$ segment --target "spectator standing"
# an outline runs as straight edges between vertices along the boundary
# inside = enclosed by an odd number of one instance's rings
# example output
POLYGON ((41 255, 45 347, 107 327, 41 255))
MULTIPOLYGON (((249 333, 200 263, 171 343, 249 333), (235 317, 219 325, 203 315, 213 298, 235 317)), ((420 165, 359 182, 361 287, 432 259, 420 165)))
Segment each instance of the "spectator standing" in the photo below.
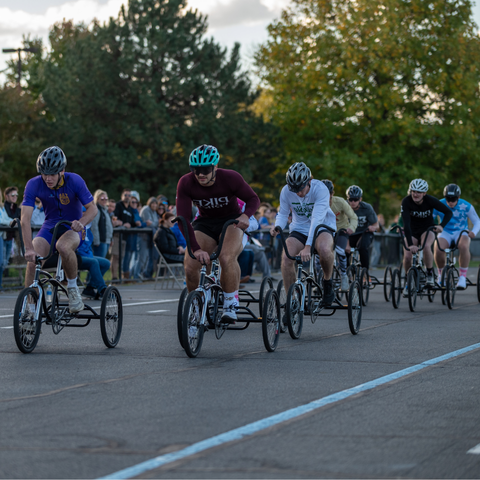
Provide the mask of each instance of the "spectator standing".
POLYGON ((184 260, 185 249, 178 245, 175 235, 172 230, 174 215, 169 212, 165 213, 160 221, 160 227, 155 234, 154 241, 160 251, 164 257, 167 263, 182 263, 184 260))
MULTIPOLYGON (((125 189, 122 193, 121 200, 116 204, 114 212, 118 225, 128 229, 132 227, 134 215, 130 208, 131 189, 125 189)), ((120 235, 114 235, 112 249, 112 279, 114 280, 118 279, 118 267, 121 260, 119 257, 120 243, 120 235)), ((122 237, 122 252, 124 256, 126 252, 126 239, 122 237)), ((128 267, 126 270, 124 262, 122 269, 125 278, 129 278, 128 267)), ((112 222, 114 221, 112 217, 112 222)))
MULTIPOLYGON (((0 289, 2 289, 3 269, 4 261, 4 237, 6 237, 6 232, 0 232, 0 289)), ((7 214, 5 210, 4 205, 2 201, 2 193, 0 188, 0 225, 9 226, 10 219, 7 214)))
POLYGON ((43 206, 41 200, 37 197, 35 200, 35 205, 34 210, 32 214, 31 223, 32 226, 41 226, 45 220, 45 214, 43 206))
POLYGON ((153 271, 153 266, 158 256, 157 252, 153 245, 153 236, 158 228, 159 222, 159 218, 157 213, 158 203, 157 199, 151 196, 148 200, 146 205, 140 210, 140 216, 146 227, 152 229, 152 234, 140 234, 140 245, 138 261, 137 261, 134 273, 134 277, 138 277, 141 279, 148 279, 152 277, 153 271))
MULTIPOLYGON (((128 263, 126 267, 130 273, 129 277, 134 278, 134 274, 136 263, 137 265, 139 250, 139 238, 138 234, 131 234, 127 237, 126 252, 126 256, 130 253, 130 258, 128 263)), ((141 220, 140 213, 138 209, 140 202, 140 196, 138 192, 132 190, 130 201, 130 208, 134 216, 132 228, 141 228, 147 225, 141 220)), ((124 260, 124 268, 125 266, 125 258, 124 260)), ((136 278, 139 279, 138 275, 136 278)))
MULTIPOLYGON (((17 204, 18 196, 18 191, 17 187, 11 187, 5 188, 5 200, 4 207, 6 213, 10 219, 20 219, 21 215, 21 211, 17 204)), ((4 260, 3 264, 5 269, 8 265, 9 261, 12 251, 13 241, 15 236, 15 232, 7 232, 6 237, 4 241, 4 260)))
POLYGON ((108 193, 99 189, 94 193, 94 201, 98 208, 98 212, 91 225, 91 231, 93 235, 93 255, 96 257, 106 258, 108 250, 112 240, 113 234, 113 226, 111 218, 108 212, 108 193))

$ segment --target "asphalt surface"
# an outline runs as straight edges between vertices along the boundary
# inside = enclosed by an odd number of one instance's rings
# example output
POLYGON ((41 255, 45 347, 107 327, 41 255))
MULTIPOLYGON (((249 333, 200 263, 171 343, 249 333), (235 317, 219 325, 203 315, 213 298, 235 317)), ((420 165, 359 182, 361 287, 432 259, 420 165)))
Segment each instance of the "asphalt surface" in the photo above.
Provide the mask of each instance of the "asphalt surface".
MULTIPOLYGON (((31 355, 18 352, 11 323, 17 292, 0 293, 0 478, 98 478, 109 475, 120 477, 122 470, 143 463, 135 476, 144 478, 480 478, 480 440, 480 346, 407 375, 338 400, 300 416, 272 425, 267 421, 260 430, 239 440, 223 441, 217 445, 156 467, 152 459, 185 449, 222 434, 318 400, 398 372, 480 342, 480 308, 475 287, 457 293, 453 311, 442 304, 438 293, 433 303, 418 299, 417 312, 411 313, 404 298, 397 310, 384 300, 381 285, 371 291, 369 303, 363 310, 361 332, 355 336, 349 332, 346 310, 312 323, 307 315, 300 340, 292 340, 288 333, 282 334, 276 351, 268 354, 263 344, 260 324, 253 323, 244 331, 227 331, 219 341, 211 331, 206 333, 201 353, 196 359, 188 358, 177 340, 176 314, 180 290, 155 290, 152 283, 123 285, 120 289, 124 305, 123 333, 117 348, 107 349, 102 342, 97 319, 85 328, 66 328, 57 336, 44 324, 37 347, 31 355)), ((248 287, 257 296, 260 278, 248 287)), ((382 280, 383 272, 375 269, 372 273, 382 280)), ((472 282, 476 282, 476 270, 470 269, 472 282)))

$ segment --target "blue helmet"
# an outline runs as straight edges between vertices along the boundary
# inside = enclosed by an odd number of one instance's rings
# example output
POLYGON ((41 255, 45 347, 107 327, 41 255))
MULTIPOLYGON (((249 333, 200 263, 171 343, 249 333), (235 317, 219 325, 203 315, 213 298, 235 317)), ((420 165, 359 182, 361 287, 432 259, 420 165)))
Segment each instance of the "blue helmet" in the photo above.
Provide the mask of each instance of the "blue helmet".
POLYGON ((192 151, 189 158, 189 164, 191 167, 214 166, 218 164, 220 156, 215 146, 209 145, 201 145, 192 151))

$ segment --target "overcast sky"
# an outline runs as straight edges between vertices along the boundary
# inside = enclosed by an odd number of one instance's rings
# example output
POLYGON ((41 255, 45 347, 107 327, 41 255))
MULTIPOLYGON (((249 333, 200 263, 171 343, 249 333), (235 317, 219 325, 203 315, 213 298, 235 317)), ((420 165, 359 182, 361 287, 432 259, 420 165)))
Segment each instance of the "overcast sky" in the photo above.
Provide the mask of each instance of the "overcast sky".
MULTIPOLYGON (((84 22, 88 24, 94 17, 104 22, 110 17, 116 17, 123 2, 128 4, 127 0, 0 0, 0 48, 17 48, 21 46, 22 35, 40 36, 44 38, 44 43, 48 46, 48 31, 54 23, 66 19, 73 19, 75 23, 84 22)), ((236 40, 242 44, 241 53, 246 65, 251 58, 256 46, 267 38, 266 26, 275 18, 279 16, 282 8, 288 4, 290 0, 188 0, 188 7, 196 8, 201 12, 208 15, 209 35, 214 36, 217 41, 226 46, 231 48, 236 40)), ((0 71, 6 68, 5 62, 13 55, 0 53, 0 71)), ((0 81, 5 81, 2 74, 0 81)))
MULTIPOLYGON (((104 22, 111 16, 116 17, 122 3, 128 3, 126 0, 0 0, 0 48, 17 48, 21 46, 22 35, 40 36, 44 38, 44 43, 48 45, 48 31, 55 22, 72 19, 77 23, 82 21, 88 24, 94 17, 104 22)), ((208 34, 214 36, 217 41, 230 48, 236 40, 242 44, 241 52, 247 67, 256 46, 267 39, 266 27, 273 19, 278 17, 282 9, 288 4, 290 0, 188 0, 188 6, 195 8, 209 16, 209 29, 208 34)), ((5 62, 12 55, 0 53, 0 71, 6 68, 5 62)), ((480 26, 480 6, 474 6, 474 18, 480 26)), ((0 74, 0 82, 4 82, 4 76, 0 74)))

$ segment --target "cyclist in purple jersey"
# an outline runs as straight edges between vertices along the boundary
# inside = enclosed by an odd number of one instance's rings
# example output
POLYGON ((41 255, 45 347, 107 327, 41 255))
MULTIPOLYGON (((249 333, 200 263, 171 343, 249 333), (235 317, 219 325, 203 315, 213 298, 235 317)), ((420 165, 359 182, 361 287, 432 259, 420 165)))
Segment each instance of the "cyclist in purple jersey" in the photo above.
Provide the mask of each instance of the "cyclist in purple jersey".
POLYGON ((66 226, 60 230, 60 234, 55 247, 62 259, 62 264, 68 283, 67 288, 69 299, 69 309, 71 313, 80 312, 84 307, 77 284, 77 277, 78 267, 75 252, 85 237, 85 226, 95 218, 97 210, 93 197, 82 178, 76 174, 64 172, 67 162, 65 154, 58 146, 52 146, 43 151, 37 159, 37 171, 41 174, 27 182, 22 205, 22 218, 21 222, 25 248, 25 257, 28 263, 24 285, 28 286, 33 282, 35 266, 34 262, 37 255, 43 257, 48 254, 55 224, 62 220, 67 220, 72 222, 71 228, 66 226), (42 201, 45 213, 45 220, 39 233, 32 241, 32 234, 30 222, 34 208, 36 196, 42 201), (86 209, 82 215, 82 205, 86 209))
MULTIPOLYGON (((236 307, 238 307, 238 292, 240 276, 240 269, 237 259, 243 248, 242 242, 244 232, 250 225, 249 220, 258 208, 260 201, 256 194, 239 173, 218 168, 219 154, 215 146, 203 145, 192 151, 189 160, 191 173, 184 175, 177 185, 176 214, 190 220, 193 203, 198 209, 199 215, 188 227, 192 250, 197 260, 193 260, 189 255, 185 255, 185 270, 188 290, 192 291, 198 286, 201 264, 209 264, 211 255, 217 246, 223 226, 229 219, 238 219, 239 224, 228 227, 219 260, 221 267, 221 281, 224 294, 222 321, 226 323, 234 323, 236 319, 236 307), (236 198, 245 201, 245 209, 243 214, 236 198)), ((183 225, 179 224, 183 234, 183 225)))

